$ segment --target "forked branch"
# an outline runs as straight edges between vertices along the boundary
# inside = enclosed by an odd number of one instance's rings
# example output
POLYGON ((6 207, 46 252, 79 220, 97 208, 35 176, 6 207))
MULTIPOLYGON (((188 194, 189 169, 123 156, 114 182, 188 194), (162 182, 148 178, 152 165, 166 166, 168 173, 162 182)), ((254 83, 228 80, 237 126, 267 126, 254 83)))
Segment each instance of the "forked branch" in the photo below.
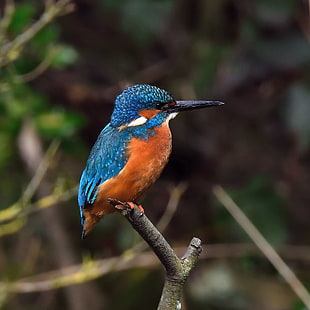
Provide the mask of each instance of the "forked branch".
POLYGON ((162 235, 147 217, 136 205, 132 208, 127 204, 113 199, 109 199, 110 203, 115 206, 130 223, 133 227, 148 244, 160 260, 166 271, 166 278, 161 298, 158 306, 158 310, 165 310, 180 309, 181 304, 180 301, 184 284, 191 271, 195 265, 202 250, 201 245, 201 241, 197 238, 193 238, 186 252, 182 258, 178 258, 174 251, 162 235))

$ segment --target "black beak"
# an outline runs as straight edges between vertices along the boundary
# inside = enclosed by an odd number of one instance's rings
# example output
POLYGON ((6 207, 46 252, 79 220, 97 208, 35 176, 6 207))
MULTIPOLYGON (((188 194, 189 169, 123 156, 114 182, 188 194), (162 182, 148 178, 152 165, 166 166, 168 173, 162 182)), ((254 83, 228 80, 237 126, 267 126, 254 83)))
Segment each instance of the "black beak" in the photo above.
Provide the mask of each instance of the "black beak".
POLYGON ((191 101, 176 101, 176 103, 175 105, 171 105, 168 107, 163 107, 162 110, 169 113, 176 112, 191 110, 198 109, 206 108, 214 106, 219 106, 224 104, 223 102, 217 101, 194 100, 193 100, 191 101))

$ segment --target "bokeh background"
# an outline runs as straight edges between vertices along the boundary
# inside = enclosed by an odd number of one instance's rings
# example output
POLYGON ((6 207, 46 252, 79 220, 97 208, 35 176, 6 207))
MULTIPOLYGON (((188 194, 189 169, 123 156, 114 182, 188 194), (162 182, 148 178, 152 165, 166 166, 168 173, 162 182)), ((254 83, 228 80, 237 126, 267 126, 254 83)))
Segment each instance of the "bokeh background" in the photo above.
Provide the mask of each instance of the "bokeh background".
MULTIPOLYGON (((183 113, 170 123, 173 134, 173 152, 169 163, 160 179, 149 192, 142 204, 153 223, 158 222, 166 210, 169 201, 178 205, 165 231, 166 238, 175 247, 185 247, 193 236, 201 238, 204 244, 205 254, 192 274, 185 288, 183 309, 262 309, 270 310, 305 309, 297 297, 213 195, 212 188, 216 183, 222 185, 263 234, 278 250, 305 285, 309 287, 310 239, 309 211, 310 197, 310 22, 307 1, 283 0, 216 0, 74 0, 75 10, 67 14, 65 10, 27 43, 24 47, 11 55, 9 61, 0 67, 0 225, 0 299, 1 309, 78 309, 156 309, 163 283, 163 271, 152 257, 139 267, 138 259, 122 272, 118 267, 91 281, 84 282, 83 275, 75 279, 83 283, 39 292, 30 285, 37 281, 57 279, 59 270, 82 264, 89 267, 100 260, 125 256, 141 240, 124 219, 119 214, 111 215, 100 222, 86 240, 80 240, 81 229, 75 190, 91 147, 100 131, 109 120, 115 97, 126 86, 138 83, 147 83, 167 89, 178 99, 218 99, 227 104, 218 108, 183 113), (20 288, 11 290, 17 282, 20 288)), ((16 1, 12 12, 5 12, 5 5, 12 7, 12 1, 1 1, 0 49, 37 21, 45 10, 43 1, 16 1)))

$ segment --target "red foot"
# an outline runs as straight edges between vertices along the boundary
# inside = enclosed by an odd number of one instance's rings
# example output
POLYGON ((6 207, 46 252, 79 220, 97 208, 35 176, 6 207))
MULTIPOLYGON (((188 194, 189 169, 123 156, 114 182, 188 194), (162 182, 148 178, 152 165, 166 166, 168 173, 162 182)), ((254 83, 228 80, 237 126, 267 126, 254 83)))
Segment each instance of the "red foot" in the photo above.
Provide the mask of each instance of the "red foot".
POLYGON ((126 204, 131 208, 129 209, 134 209, 135 208, 135 204, 132 202, 126 202, 126 204))
POLYGON ((128 208, 132 210, 137 206, 140 212, 141 217, 144 213, 144 210, 142 206, 141 205, 137 205, 133 202, 123 202, 110 198, 108 198, 108 201, 118 210, 122 211, 127 209, 128 208))
MULTIPOLYGON (((136 203, 130 202, 126 202, 127 205, 132 209, 134 209, 136 205, 134 204, 136 203)), ((137 205, 138 208, 142 214, 144 213, 144 209, 141 205, 137 205)))

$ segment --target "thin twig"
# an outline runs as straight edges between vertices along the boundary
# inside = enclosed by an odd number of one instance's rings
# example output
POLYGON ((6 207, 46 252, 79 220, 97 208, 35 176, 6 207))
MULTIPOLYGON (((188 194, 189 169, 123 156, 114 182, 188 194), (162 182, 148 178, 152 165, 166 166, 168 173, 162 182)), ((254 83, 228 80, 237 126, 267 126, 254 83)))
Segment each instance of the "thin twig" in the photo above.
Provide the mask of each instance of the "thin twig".
POLYGON ((285 280, 296 294, 307 307, 310 310, 310 297, 309 293, 301 282, 295 274, 283 260, 275 250, 270 244, 263 236, 238 206, 224 190, 221 186, 215 186, 213 189, 213 193, 217 198, 230 213, 233 217, 244 230, 257 246, 264 254, 279 273, 285 280))
POLYGON ((16 83, 23 83, 31 81, 38 77, 40 75, 48 69, 52 62, 53 57, 56 53, 56 48, 52 46, 49 46, 47 50, 47 54, 43 60, 31 71, 21 75, 17 75, 15 72, 13 75, 13 82, 16 83))
POLYGON ((45 10, 39 19, 25 30, 22 34, 18 35, 16 38, 0 47, 0 67, 5 65, 15 60, 19 55, 21 51, 25 44, 29 42, 37 33, 54 19, 70 12, 74 9, 73 3, 69 0, 62 0, 58 1, 50 1, 50 5, 46 5, 45 10))
POLYGON ((7 29, 11 22, 15 7, 14 6, 14 1, 12 0, 6 0, 6 4, 5 4, 3 16, 0 20, 0 44, 2 41, 2 45, 6 39, 6 35, 7 29))
POLYGON ((46 152, 35 173, 28 185, 22 196, 21 201, 24 205, 28 203, 35 193, 38 187, 46 173, 60 145, 60 141, 58 140, 53 140, 46 152))
POLYGON ((93 280, 112 271, 120 271, 127 270, 134 267, 147 268, 154 266, 158 265, 152 252, 147 252, 136 255, 120 257, 113 257, 95 261, 87 260, 81 264, 69 266, 56 271, 52 271, 33 277, 27 278, 11 283, 0 282, 0 289, 1 289, 10 293, 28 293, 52 290, 93 280))
POLYGON ((11 234, 14 234, 21 230, 23 226, 24 226, 26 222, 24 218, 17 218, 7 223, 3 224, 0 225, 0 237, 11 234))
MULTIPOLYGON (((76 196, 78 186, 74 186, 73 188, 63 191, 59 192, 55 192, 42 198, 31 204, 29 204, 25 207, 19 202, 18 202, 11 206, 6 209, 0 211, 0 225, 14 221, 18 219, 21 219, 33 213, 53 206, 59 203, 67 201, 75 196, 76 196)), ((0 232, 0 236, 2 235, 0 232)))
MULTIPOLYGON (((19 218, 23 215, 29 214, 34 209, 33 205, 40 205, 41 201, 39 204, 32 204, 28 212, 26 207, 29 203, 33 196, 36 190, 44 177, 58 149, 60 144, 58 140, 51 141, 52 142, 47 150, 34 175, 28 184, 21 197, 18 202, 15 203, 9 207, 0 211, 0 224, 6 223, 10 221, 13 221, 19 218)), ((11 228, 6 231, 10 232, 15 232, 11 228)), ((7 226, 8 227, 17 227, 13 225, 7 226)))
POLYGON ((186 183, 182 182, 177 185, 171 189, 168 203, 164 213, 160 219, 156 226, 158 230, 162 233, 164 232, 171 221, 173 216, 177 209, 177 207, 182 196, 186 190, 188 186, 186 183))

